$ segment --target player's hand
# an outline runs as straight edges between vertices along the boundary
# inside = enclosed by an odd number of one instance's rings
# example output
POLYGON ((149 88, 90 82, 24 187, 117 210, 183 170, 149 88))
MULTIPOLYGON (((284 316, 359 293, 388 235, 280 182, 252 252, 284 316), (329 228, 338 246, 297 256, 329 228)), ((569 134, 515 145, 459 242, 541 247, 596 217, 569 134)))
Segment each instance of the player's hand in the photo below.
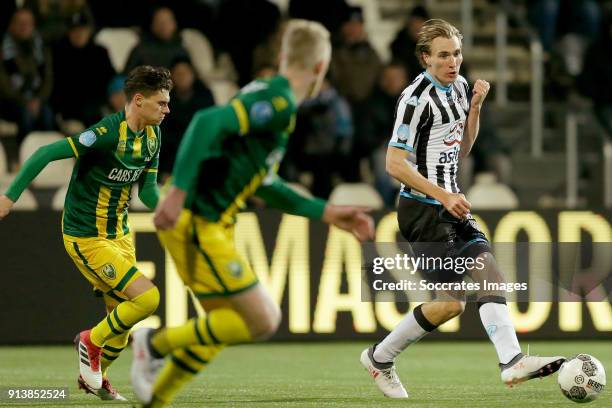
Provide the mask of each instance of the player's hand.
POLYGON ((186 192, 175 187, 171 187, 165 198, 158 204, 154 217, 154 224, 157 229, 164 230, 172 229, 175 225, 179 218, 183 208, 186 196, 186 192))
POLYGON ((490 88, 490 84, 486 81, 479 79, 475 82, 472 91, 472 97, 470 107, 473 108, 480 109, 488 93, 490 88))
POLYGON ((467 200, 463 194, 459 193, 448 193, 442 203, 445 208, 447 209, 450 214, 459 219, 465 218, 470 211, 471 205, 467 200))
POLYGON ((350 232, 360 241, 372 240, 374 237, 374 222, 372 218, 368 213, 369 209, 352 206, 340 206, 329 204, 324 208, 323 221, 329 224, 332 224, 343 230, 350 232))
POLYGON ((1 220, 7 216, 12 208, 14 204, 14 202, 5 195, 0 195, 0 220, 1 220))

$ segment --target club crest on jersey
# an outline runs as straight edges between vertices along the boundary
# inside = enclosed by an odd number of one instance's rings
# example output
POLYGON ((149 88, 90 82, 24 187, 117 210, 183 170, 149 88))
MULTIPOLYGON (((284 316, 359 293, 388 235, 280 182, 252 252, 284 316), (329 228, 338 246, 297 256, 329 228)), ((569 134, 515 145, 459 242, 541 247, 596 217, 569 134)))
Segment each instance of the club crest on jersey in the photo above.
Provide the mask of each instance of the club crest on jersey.
POLYGON ((250 110, 250 119, 254 124, 258 125, 262 125, 268 122, 272 118, 274 113, 272 105, 266 101, 258 101, 253 104, 250 110))
POLYGON ((91 130, 88 130, 80 134, 78 139, 80 144, 84 145, 84 146, 88 147, 92 146, 95 142, 97 138, 95 133, 91 130))
POLYGON ((108 263, 103 266, 101 270, 103 275, 107 278, 112 280, 116 278, 116 272, 115 268, 112 264, 108 263))
POLYGON ((148 137, 147 140, 147 148, 149 152, 149 155, 152 156, 154 155, 157 148, 157 138, 155 137, 148 137))
POLYGON ((464 125, 462 121, 458 121, 453 124, 449 133, 443 140, 443 142, 446 146, 450 146, 461 143, 463 135, 464 125))

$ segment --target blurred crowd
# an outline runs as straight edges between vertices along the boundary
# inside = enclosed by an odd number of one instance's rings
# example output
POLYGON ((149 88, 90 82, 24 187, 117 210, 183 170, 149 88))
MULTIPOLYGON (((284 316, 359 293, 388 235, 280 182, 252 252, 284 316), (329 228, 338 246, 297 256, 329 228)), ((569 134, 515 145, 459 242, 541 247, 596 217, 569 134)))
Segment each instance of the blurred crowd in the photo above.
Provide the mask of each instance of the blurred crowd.
MULTIPOLYGON (((135 66, 145 64, 169 67, 175 86, 171 94, 171 113, 162 124, 163 141, 160 162, 160 174, 170 174, 180 139, 195 111, 216 104, 208 80, 199 74, 180 34, 184 28, 197 29, 212 45, 212 58, 228 55, 233 66, 231 79, 240 87, 257 77, 275 75, 283 18, 277 4, 268 0, 184 0, 180 1, 58 0, 26 0, 18 3, 7 0, 0 4, 0 30, 2 34, 0 54, 0 119, 17 124, 16 145, 32 130, 58 130, 65 133, 77 131, 122 108, 126 102, 122 90, 124 75, 135 66), (104 27, 134 27, 139 33, 139 41, 130 52, 124 67, 118 70, 112 65, 109 50, 94 41, 96 33, 104 27)), ((374 185, 387 205, 393 205, 398 187, 385 173, 385 150, 393 127, 395 104, 402 91, 422 70, 414 53, 416 35, 430 15, 422 5, 413 8, 390 44, 391 61, 383 61, 368 39, 362 9, 350 6, 345 0, 290 0, 289 17, 319 20, 333 33, 333 53, 330 71, 320 96, 305 103, 300 109, 296 128, 281 172, 288 180, 306 183, 314 195, 327 197, 337 182, 358 182, 366 180, 374 185)), ((609 63, 612 37, 609 19, 598 1, 535 0, 526 2, 529 18, 537 29, 546 52, 548 70, 561 72, 556 83, 575 88, 594 100, 599 119, 612 133, 612 63, 609 63)), ((475 145, 473 169, 494 171, 502 181, 508 171, 491 157, 503 157, 507 152, 484 114, 479 142, 475 145)), ((8 159, 17 166, 15 156, 8 159)))

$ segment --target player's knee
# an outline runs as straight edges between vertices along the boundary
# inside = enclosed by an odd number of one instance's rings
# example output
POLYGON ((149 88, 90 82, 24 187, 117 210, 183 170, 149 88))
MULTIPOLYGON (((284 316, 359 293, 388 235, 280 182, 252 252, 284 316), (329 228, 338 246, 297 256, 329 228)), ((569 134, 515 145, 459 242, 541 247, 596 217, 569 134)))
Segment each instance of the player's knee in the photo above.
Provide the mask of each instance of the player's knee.
POLYGON ((447 302, 447 304, 445 308, 449 319, 457 316, 461 314, 462 314, 465 309, 465 302, 461 301, 453 301, 451 302, 447 302))
POLYGON ((257 325, 254 329, 252 334, 254 339, 259 340, 263 340, 267 339, 276 333, 280 324, 281 320, 281 313, 280 308, 276 305, 274 305, 267 310, 264 318, 259 321, 257 325))
POLYGON ((148 315, 146 316, 153 314, 157 309, 159 305, 160 301, 160 294, 158 288, 154 286, 134 299, 134 303, 138 305, 141 310, 143 314, 148 315))

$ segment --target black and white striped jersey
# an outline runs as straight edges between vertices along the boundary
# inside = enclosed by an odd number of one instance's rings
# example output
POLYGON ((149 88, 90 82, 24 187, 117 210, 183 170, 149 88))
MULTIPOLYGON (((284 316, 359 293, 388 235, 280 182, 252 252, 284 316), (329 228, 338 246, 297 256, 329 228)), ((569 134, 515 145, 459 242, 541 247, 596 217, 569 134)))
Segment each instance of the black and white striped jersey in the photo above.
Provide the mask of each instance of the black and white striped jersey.
MULTIPOLYGON (((404 90, 397 103, 392 137, 389 145, 398 148, 402 148, 415 154, 410 156, 410 163, 428 180, 450 192, 458 192, 457 175, 459 153, 469 107, 468 94, 468 84, 465 78, 459 75, 456 81, 447 87, 442 86, 426 71, 416 77, 412 83, 404 90)), ((439 204, 436 200, 402 184, 401 195, 431 203, 439 204)))

